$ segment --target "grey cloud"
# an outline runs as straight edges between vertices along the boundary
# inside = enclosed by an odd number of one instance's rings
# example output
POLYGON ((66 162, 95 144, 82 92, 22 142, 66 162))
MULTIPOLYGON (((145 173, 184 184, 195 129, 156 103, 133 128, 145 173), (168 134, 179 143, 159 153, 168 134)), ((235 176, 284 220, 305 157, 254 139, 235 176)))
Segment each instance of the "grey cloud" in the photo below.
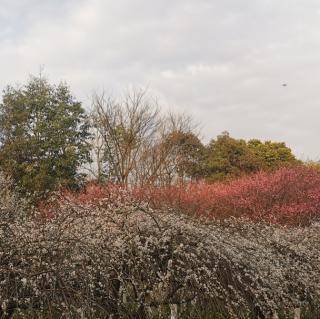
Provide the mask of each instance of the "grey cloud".
POLYGON ((191 113, 199 123, 203 123, 203 134, 206 140, 228 129, 235 137, 283 140, 290 145, 298 156, 320 159, 320 150, 315 147, 320 128, 316 120, 320 114, 318 97, 320 42, 318 32, 320 25, 320 3, 315 0, 242 0, 177 0, 173 1, 123 0, 58 0, 52 1, 28 0, 3 0, 0 12, 0 59, 1 63, 0 86, 4 87, 7 83, 24 82, 29 73, 37 73, 40 64, 44 64, 50 79, 54 81, 65 80, 70 84, 75 94, 87 104, 92 90, 104 88, 109 91, 116 91, 129 85, 148 85, 168 106, 191 113), (288 83, 288 87, 282 87, 283 82, 288 83))

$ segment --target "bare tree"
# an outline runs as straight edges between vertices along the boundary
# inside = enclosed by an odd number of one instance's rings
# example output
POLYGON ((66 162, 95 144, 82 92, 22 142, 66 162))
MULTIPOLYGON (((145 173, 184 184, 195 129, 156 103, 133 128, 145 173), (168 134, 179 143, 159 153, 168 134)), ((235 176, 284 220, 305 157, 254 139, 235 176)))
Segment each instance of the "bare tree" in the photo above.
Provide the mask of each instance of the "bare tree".
POLYGON ((93 100, 93 111, 91 116, 96 132, 96 138, 97 144, 95 150, 96 160, 100 178, 103 175, 112 181, 126 185, 136 183, 133 179, 137 168, 137 163, 142 159, 145 152, 150 149, 158 133, 161 120, 159 114, 159 109, 156 101, 149 98, 145 90, 136 90, 126 93, 121 100, 115 100, 110 97, 106 97, 104 93, 100 95, 95 94, 93 100))
POLYGON ((162 184, 170 184, 178 177, 178 167, 181 163, 181 151, 183 139, 178 140, 175 136, 191 136, 194 128, 190 117, 185 115, 176 115, 172 113, 165 115, 161 114, 159 105, 156 99, 150 98, 145 90, 134 90, 126 93, 122 99, 114 99, 103 94, 95 94, 93 98, 93 110, 91 115, 92 127, 95 137, 93 148, 95 167, 91 171, 93 175, 98 181, 107 180, 125 185, 162 184))

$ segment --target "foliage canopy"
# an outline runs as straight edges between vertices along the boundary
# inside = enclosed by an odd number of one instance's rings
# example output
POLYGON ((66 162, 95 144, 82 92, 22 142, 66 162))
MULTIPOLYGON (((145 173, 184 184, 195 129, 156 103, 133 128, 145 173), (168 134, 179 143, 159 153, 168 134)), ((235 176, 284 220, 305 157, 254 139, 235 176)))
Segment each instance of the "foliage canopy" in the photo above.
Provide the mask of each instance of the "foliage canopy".
POLYGON ((295 158, 290 148, 288 148, 284 142, 273 142, 269 141, 263 142, 257 139, 248 140, 248 142, 242 139, 236 139, 231 137, 228 132, 224 132, 209 143, 206 149, 206 159, 204 177, 211 181, 220 180, 227 178, 240 176, 244 174, 255 172, 261 170, 277 169, 284 166, 300 164, 301 162, 295 158))
POLYGON ((5 89, 0 107, 0 165, 2 170, 13 179, 14 183, 21 187, 23 191, 42 193, 60 188, 74 188, 78 185, 81 175, 78 171, 79 166, 89 158, 87 139, 89 135, 85 112, 80 102, 75 101, 67 85, 61 83, 57 86, 49 84, 46 80, 40 77, 32 77, 27 84, 20 88, 15 88, 10 86, 5 89))

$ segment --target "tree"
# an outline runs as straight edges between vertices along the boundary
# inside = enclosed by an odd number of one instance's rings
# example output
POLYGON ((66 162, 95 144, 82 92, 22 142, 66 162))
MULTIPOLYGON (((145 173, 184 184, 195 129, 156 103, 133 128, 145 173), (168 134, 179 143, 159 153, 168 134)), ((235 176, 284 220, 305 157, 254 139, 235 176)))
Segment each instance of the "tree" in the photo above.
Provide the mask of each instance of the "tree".
POLYGON ((206 149, 206 172, 205 174, 207 179, 215 181, 231 177, 240 176, 241 174, 253 172, 259 169, 259 162, 254 153, 247 145, 246 140, 238 140, 231 137, 228 132, 224 132, 218 136, 216 140, 212 139, 206 149))
POLYGON ((269 141, 263 142, 257 139, 253 139, 248 141, 248 146, 253 152, 257 158, 260 163, 261 168, 267 169, 271 169, 278 168, 282 166, 298 164, 301 162, 296 159, 290 148, 287 147, 285 143, 281 142, 273 142, 269 141))
POLYGON ((87 141, 89 135, 85 112, 80 103, 73 98, 66 84, 50 85, 47 80, 40 77, 32 77, 27 84, 20 88, 7 87, 3 94, 3 100, 0 106, 0 166, 4 173, 10 176, 17 185, 25 192, 35 193, 44 195, 49 191, 55 190, 61 187, 68 188, 76 188, 83 175, 79 171, 80 165, 89 159, 89 147, 87 141))
POLYGON ((89 169, 92 175, 100 182, 109 181, 125 185, 138 185, 155 184, 160 185, 169 184, 185 177, 192 178, 196 176, 196 158, 203 147, 200 141, 192 130, 191 118, 187 116, 171 114, 162 115, 156 100, 149 97, 145 90, 135 90, 125 93, 123 97, 118 99, 107 97, 103 94, 94 96, 91 116, 92 128, 95 134, 93 152, 94 163, 89 169))
POLYGON ((186 180, 190 180, 198 178, 201 171, 204 147, 200 140, 196 131, 196 126, 193 122, 191 117, 185 114, 176 114, 170 112, 161 117, 161 124, 159 128, 158 137, 152 147, 152 149, 145 153, 143 164, 144 170, 140 170, 148 177, 143 184, 168 185, 184 182, 186 180))
POLYGON ((173 176, 176 176, 182 183, 185 179, 190 180, 200 178, 203 172, 204 146, 196 134, 191 131, 174 130, 167 135, 163 142, 166 148, 170 150, 169 155, 166 162, 169 167, 168 162, 171 162, 173 176))
POLYGON ((138 90, 126 93, 124 98, 117 100, 107 97, 103 94, 94 96, 93 101, 93 110, 91 116, 92 126, 95 131, 95 144, 93 156, 95 160, 97 173, 95 174, 99 181, 107 180, 125 185, 136 183, 137 176, 139 168, 139 162, 143 162, 145 154, 149 153, 157 138, 158 130, 161 123, 158 108, 156 103, 147 97, 146 92, 142 90, 138 90))
POLYGON ((259 170, 263 170, 276 169, 280 167, 291 165, 296 165, 301 163, 292 153, 291 149, 287 147, 285 143, 281 142, 273 142, 269 141, 263 142, 257 139, 248 140, 248 142, 242 139, 235 139, 231 137, 228 132, 224 132, 215 139, 217 140, 212 140, 206 148, 205 172, 204 177, 210 180, 219 180, 231 177, 236 177, 245 174, 255 172, 259 170))

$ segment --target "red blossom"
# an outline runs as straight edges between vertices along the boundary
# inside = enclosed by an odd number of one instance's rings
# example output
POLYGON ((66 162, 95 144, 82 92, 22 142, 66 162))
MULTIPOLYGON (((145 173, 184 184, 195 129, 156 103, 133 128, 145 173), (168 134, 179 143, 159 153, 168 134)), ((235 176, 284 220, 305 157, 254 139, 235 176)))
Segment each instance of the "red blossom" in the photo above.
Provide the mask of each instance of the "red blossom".
POLYGON ((320 216, 320 173, 312 168, 300 167, 293 168, 282 168, 274 172, 260 172, 253 175, 243 177, 229 182, 209 184, 205 183, 196 183, 185 185, 162 187, 152 187, 136 190, 135 195, 142 199, 146 200, 153 206, 157 208, 172 208, 186 214, 215 218, 244 217, 257 221, 263 220, 269 222, 274 222, 284 224, 306 224, 320 216))

